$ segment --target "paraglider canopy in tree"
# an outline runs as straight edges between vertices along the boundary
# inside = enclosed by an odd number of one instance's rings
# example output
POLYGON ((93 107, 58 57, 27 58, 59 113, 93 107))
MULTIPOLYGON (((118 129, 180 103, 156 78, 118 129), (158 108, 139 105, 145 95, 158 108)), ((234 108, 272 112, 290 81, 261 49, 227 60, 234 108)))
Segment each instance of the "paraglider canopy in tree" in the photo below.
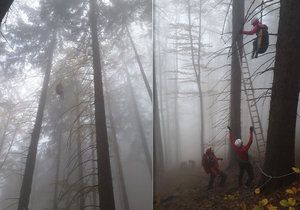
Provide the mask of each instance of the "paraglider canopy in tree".
POLYGON ((3 19, 8 11, 10 7, 14 0, 1 0, 0 3, 0 26, 1 24, 3 20, 3 19))

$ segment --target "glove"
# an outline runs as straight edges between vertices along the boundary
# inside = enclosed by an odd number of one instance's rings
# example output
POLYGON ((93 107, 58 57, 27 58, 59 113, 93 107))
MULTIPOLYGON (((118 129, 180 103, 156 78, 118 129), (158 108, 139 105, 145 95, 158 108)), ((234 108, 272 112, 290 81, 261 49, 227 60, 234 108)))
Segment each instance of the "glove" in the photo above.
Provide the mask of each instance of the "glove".
POLYGON ((252 126, 250 126, 250 132, 252 133, 254 131, 254 127, 252 126))
POLYGON ((232 131, 230 127, 228 126, 226 127, 229 129, 227 130, 232 131))

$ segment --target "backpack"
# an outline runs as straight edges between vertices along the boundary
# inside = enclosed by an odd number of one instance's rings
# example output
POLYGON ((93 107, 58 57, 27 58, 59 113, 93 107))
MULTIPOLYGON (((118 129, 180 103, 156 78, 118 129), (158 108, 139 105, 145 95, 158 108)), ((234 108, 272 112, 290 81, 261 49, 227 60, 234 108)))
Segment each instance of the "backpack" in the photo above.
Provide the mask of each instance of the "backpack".
POLYGON ((268 27, 265 25, 262 26, 264 27, 261 27, 258 33, 258 51, 256 51, 260 54, 265 53, 267 51, 269 44, 269 38, 268 27))
POLYGON ((214 168, 218 169, 219 166, 218 163, 217 159, 214 154, 211 157, 206 154, 204 154, 202 158, 202 165, 206 173, 211 173, 211 169, 214 168))

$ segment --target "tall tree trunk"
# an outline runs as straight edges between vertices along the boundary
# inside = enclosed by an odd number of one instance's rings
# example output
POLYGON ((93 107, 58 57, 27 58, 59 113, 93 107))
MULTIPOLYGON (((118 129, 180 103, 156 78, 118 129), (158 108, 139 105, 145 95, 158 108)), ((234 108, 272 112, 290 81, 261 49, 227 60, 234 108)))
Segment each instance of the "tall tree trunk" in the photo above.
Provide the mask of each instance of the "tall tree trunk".
POLYGON ((126 64, 124 64, 124 69, 127 80, 128 87, 129 91, 130 97, 132 100, 132 102, 133 110, 136 122, 141 139, 141 141, 142 145, 146 160, 147 165, 149 172, 151 178, 152 176, 152 164, 151 155, 148 147, 147 140, 145 133, 144 127, 143 127, 141 118, 140 113, 138 109, 137 102, 134 93, 132 85, 129 74, 127 68, 126 64))
POLYGON ((152 101, 152 91, 148 80, 144 70, 143 66, 141 62, 140 57, 135 46, 135 44, 129 31, 128 27, 126 25, 126 28, 125 28, 130 41, 132 47, 134 51, 135 57, 137 61, 140 71, 142 75, 143 80, 147 90, 149 96, 151 101, 152 101))
POLYGON ((161 16, 159 11, 157 12, 156 31, 156 37, 157 61, 156 67, 158 74, 158 80, 159 84, 158 88, 159 90, 158 94, 159 98, 159 106, 160 110, 159 115, 160 113, 161 136, 163 148, 164 161, 165 165, 169 165, 168 162, 169 152, 169 148, 167 134, 166 123, 164 110, 163 95, 163 88, 164 90, 163 81, 163 69, 161 59, 161 50, 160 45, 161 47, 160 32, 160 20, 161 16))
POLYGON ((202 4, 201 0, 200 0, 199 15, 199 27, 198 40, 197 63, 195 62, 196 58, 194 51, 194 47, 192 29, 191 11, 191 7, 190 0, 188 0, 188 19, 189 29, 188 31, 189 35, 190 47, 192 63, 193 68, 198 90, 199 96, 199 102, 200 108, 199 106, 200 122, 200 148, 201 153, 200 156, 201 158, 204 153, 204 117, 203 98, 201 82, 201 69, 200 65, 201 53, 201 35, 202 37, 201 30, 202 21, 201 14, 202 4))
POLYGON ((108 96, 107 100, 108 104, 107 103, 109 119, 112 137, 112 150, 113 150, 116 157, 117 166, 119 174, 120 182, 121 194, 122 192, 123 206, 124 210, 128 210, 130 209, 128 199, 125 182, 123 170, 123 165, 121 160, 120 153, 119 145, 118 145, 116 133, 114 121, 112 113, 112 110, 110 109, 111 105, 110 97, 108 96))
MULTIPOLYGON (((280 16, 276 49, 277 50, 275 64, 271 99, 270 108, 268 134, 267 135, 267 143, 264 167, 265 172, 272 176, 279 176, 290 173, 292 168, 295 164, 295 132, 297 113, 297 107, 299 98, 300 84, 300 73, 299 69, 300 63, 300 32, 299 28, 300 24, 300 18, 299 14, 300 8, 300 1, 288 0, 281 0, 280 16)), ((266 190, 270 192, 292 182, 294 177, 293 175, 278 179, 272 179, 266 186, 266 190)))
MULTIPOLYGON (((97 167, 95 162, 96 158, 95 150, 94 147, 95 141, 95 137, 94 133, 95 133, 93 124, 94 125, 95 124, 94 121, 92 114, 91 113, 91 117, 90 121, 92 125, 91 126, 91 140, 90 145, 92 149, 92 173, 95 174, 96 174, 97 167)), ((96 190, 93 190, 92 195, 92 204, 94 205, 93 210, 96 210, 97 208, 98 202, 97 198, 97 194, 96 190)), ((98 185, 97 184, 96 176, 94 174, 92 177, 92 185, 94 186, 98 185)))
MULTIPOLYGON (((174 141, 175 147, 175 165, 178 166, 181 159, 181 153, 180 134, 179 118, 178 105, 178 99, 179 95, 178 84, 178 79, 179 75, 178 70, 179 72, 178 61, 178 33, 176 28, 175 35, 176 38, 175 43, 175 73, 176 71, 175 80, 175 93, 174 112, 175 130, 175 143, 174 141)), ((179 16, 176 16, 176 20, 177 18, 179 16)), ((177 7, 176 10, 177 12, 177 7)), ((177 24, 177 21, 176 22, 177 24)))
MULTIPOLYGON (((243 37, 240 33, 244 23, 244 0, 233 0, 232 7, 232 46, 231 69, 231 84, 230 107, 230 126, 236 138, 241 138, 241 69, 239 63, 239 54, 242 55, 243 41, 243 37), (237 41, 237 46, 236 44, 237 41)), ((230 157, 230 161, 229 166, 232 166, 236 159, 235 154, 229 144, 230 157)))
POLYGON ((42 89, 41 96, 39 102, 36 118, 32 134, 31 135, 31 139, 28 151, 24 173, 20 193, 18 206, 18 210, 27 210, 29 202, 30 197, 33 178, 34 169, 36 161, 37 149, 40 134, 42 123, 44 111, 47 95, 48 86, 50 78, 50 75, 52 67, 52 63, 54 51, 56 44, 56 30, 52 35, 48 50, 47 57, 46 69, 42 89))
MULTIPOLYGON (((160 120, 159 111, 158 101, 157 84, 156 71, 157 65, 156 60, 157 52, 156 45, 157 43, 156 34, 157 33, 153 33, 153 41, 154 39, 153 46, 153 148, 154 152, 153 159, 154 172, 153 187, 153 192, 155 196, 156 194, 157 184, 156 180, 157 180, 160 173, 164 171, 163 147, 162 143, 161 134, 160 120)), ((157 27, 156 25, 156 21, 157 17, 154 9, 153 20, 153 24, 154 32, 155 32, 157 27)), ((153 5, 155 5, 156 1, 153 1, 153 5)))
MULTIPOLYGON (((82 179, 84 175, 83 172, 83 161, 82 154, 81 149, 82 151, 82 145, 81 140, 82 142, 81 127, 81 120, 80 122, 81 114, 79 96, 80 92, 79 94, 78 82, 79 82, 77 79, 75 86, 76 84, 76 106, 76 129, 77 129, 75 133, 76 133, 77 154, 78 172, 78 179, 80 180, 78 184, 79 186, 79 190, 82 190, 84 187, 84 183, 82 179)), ((80 191, 82 192, 79 192, 79 201, 78 199, 79 205, 79 210, 84 210, 85 206, 85 195, 84 191, 80 191)))
POLYGON ((93 64, 94 74, 95 112, 96 136, 97 157, 98 173, 98 183, 99 197, 100 209, 114 210, 115 208, 113 188, 111 171, 108 140, 107 131, 105 111, 102 78, 101 64, 100 57, 100 50, 98 37, 96 9, 98 8, 97 5, 96 0, 89 0, 90 11, 89 18, 90 24, 90 28, 92 35, 93 64))
POLYGON ((54 187, 53 204, 53 210, 58 210, 58 193, 59 183, 60 167, 61 161, 60 163, 61 157, 61 153, 62 147, 61 149, 62 141, 62 119, 59 119, 59 115, 58 118, 57 116, 58 123, 56 127, 55 136, 55 140, 57 144, 56 164, 55 179, 54 187))

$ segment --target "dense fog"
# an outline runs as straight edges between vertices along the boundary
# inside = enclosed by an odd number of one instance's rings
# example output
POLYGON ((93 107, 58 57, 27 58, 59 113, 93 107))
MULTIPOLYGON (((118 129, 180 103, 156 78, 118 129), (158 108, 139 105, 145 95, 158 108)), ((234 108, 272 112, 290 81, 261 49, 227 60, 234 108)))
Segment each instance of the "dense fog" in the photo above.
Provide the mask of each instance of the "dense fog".
MULTIPOLYGON (((151 37, 152 31, 151 12, 151 1, 78 1, 74 0, 62 1, 52 0, 30 1, 21 1, 15 0, 1 26, 0 50, 1 90, 0 109, 1 125, 0 156, 1 170, 0 209, 15 209, 20 208, 19 198, 29 146, 38 128, 37 117, 43 111, 41 130, 39 137, 30 196, 29 209, 33 210, 50 209, 99 209, 99 189, 105 189, 98 184, 99 173, 96 168, 99 163, 97 156, 104 154, 104 149, 98 153, 97 126, 103 126, 99 121, 95 127, 95 107, 104 101, 109 150, 113 194, 116 209, 152 209, 152 102, 148 92, 152 87, 152 48, 151 37), (97 84, 103 83, 103 97, 94 91, 95 79, 97 84), (91 31, 93 15, 97 22, 96 36, 91 31), (94 77, 95 63, 99 61, 100 65, 97 70, 103 78, 94 77), (95 40, 99 40, 100 57, 94 52, 95 40), (44 93, 46 97, 44 110, 40 109, 44 93), (50 71, 48 84, 45 84, 44 76, 50 71), (95 106, 95 97, 99 97, 100 103, 95 106)), ((103 136, 99 141, 106 142, 103 136)))
MULTIPOLYGON (((232 6, 230 1, 199 1, 188 0, 184 1, 157 1, 155 34, 156 34, 156 68, 162 131, 162 139, 164 147, 166 168, 177 167, 183 161, 194 160, 200 164, 202 151, 211 146, 219 156, 228 157, 228 134, 226 126, 230 125, 229 119, 230 95, 230 83, 232 28, 232 6), (200 74, 201 97, 199 93, 196 74, 200 74), (191 39, 193 46, 193 56, 191 52, 191 39), (203 104, 201 108, 200 96, 203 104), (191 27, 191 35, 188 33, 191 27), (179 146, 179 151, 175 149, 179 146), (203 115, 203 121, 200 120, 203 115)), ((263 14, 261 11, 261 2, 246 0, 245 5, 245 19, 244 30, 251 30, 251 19, 255 17, 262 18, 262 22, 268 26, 270 35, 269 47, 266 53, 261 55, 256 59, 251 59, 252 43, 254 36, 244 36, 244 45, 255 94, 255 98, 265 138, 267 134, 271 91, 276 48, 276 35, 278 30, 279 12, 279 2, 272 1, 264 4, 263 14)), ((248 132, 251 123, 250 116, 245 94, 242 85, 241 104, 241 137, 246 143, 249 137, 248 132)), ((253 145, 250 152, 255 160, 256 149, 253 145)), ((299 122, 296 137, 299 140, 299 122)), ((297 123, 300 118, 298 114, 297 123)), ((297 140, 297 147, 300 148, 297 140)))

